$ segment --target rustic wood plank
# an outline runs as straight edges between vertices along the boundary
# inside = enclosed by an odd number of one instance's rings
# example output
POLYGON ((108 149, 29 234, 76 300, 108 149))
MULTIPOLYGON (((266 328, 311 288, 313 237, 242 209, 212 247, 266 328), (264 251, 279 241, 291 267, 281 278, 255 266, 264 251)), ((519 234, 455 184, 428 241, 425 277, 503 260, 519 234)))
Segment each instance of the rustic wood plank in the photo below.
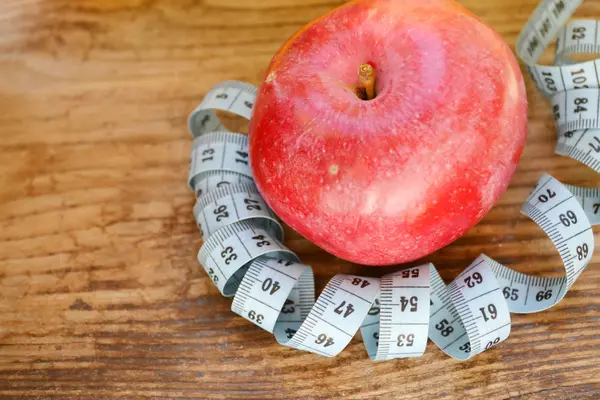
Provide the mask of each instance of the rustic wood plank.
MULTIPOLYGON (((424 358, 377 363, 369 361, 357 338, 339 357, 328 359, 278 346, 271 336, 230 312, 230 300, 222 298, 194 259, 201 242, 192 217, 193 197, 185 183, 191 141, 185 123, 187 115, 213 83, 234 78, 258 84, 273 53, 287 37, 308 21, 343 3, 336 0, 128 0, 80 1, 4 0, 0 6, 0 228, 0 395, 4 398, 330 398, 370 398, 418 399, 479 397, 484 398, 600 398, 600 276, 598 255, 561 305, 540 314, 513 316, 513 333, 506 342, 468 362, 455 362, 430 345, 424 358)), ((508 191, 486 218, 466 236, 430 257, 448 281, 481 252, 526 272, 557 272, 560 259, 544 234, 517 211, 543 170, 570 184, 598 185, 597 174, 576 162, 554 155, 554 133, 548 104, 529 84, 530 134, 521 165, 508 191)), ((500 32, 511 46, 537 0, 462 0, 463 4, 500 32)), ((315 269, 318 290, 337 272, 380 276, 394 268, 373 269, 352 265, 327 254, 289 230, 287 244, 315 269)), ((587 1, 576 15, 600 18, 600 2, 587 1)))

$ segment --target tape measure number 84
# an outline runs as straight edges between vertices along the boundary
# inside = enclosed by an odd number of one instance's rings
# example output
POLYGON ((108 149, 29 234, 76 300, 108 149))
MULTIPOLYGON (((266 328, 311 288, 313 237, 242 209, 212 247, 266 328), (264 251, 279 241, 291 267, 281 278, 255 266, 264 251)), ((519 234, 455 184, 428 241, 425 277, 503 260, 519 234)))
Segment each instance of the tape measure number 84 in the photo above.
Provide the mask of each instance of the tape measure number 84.
MULTIPOLYGON (((591 225, 599 223, 600 194, 598 190, 568 186, 544 174, 520 210, 540 226, 557 248, 567 273, 560 278, 546 278, 526 275, 513 270, 484 255, 480 256, 447 286, 431 263, 409 268, 378 278, 344 275, 335 275, 315 301, 314 280, 311 268, 300 263, 298 257, 283 245, 283 229, 253 184, 248 158, 248 141, 245 135, 227 131, 213 110, 226 111, 250 119, 257 88, 245 83, 230 81, 215 85, 190 116, 189 127, 194 137, 188 183, 198 199, 193 213, 205 240, 198 254, 198 260, 223 295, 234 296, 232 310, 253 323, 274 334, 277 341, 284 345, 326 356, 334 356, 343 350, 359 329, 370 358, 376 360, 421 356, 429 338, 447 354, 461 360, 467 359, 505 340, 510 332, 510 312, 531 313, 549 308, 562 299, 589 262, 594 249, 594 238, 591 225)), ((557 152, 575 158, 597 170, 600 165, 600 134, 599 127, 600 84, 597 78, 597 62, 572 63, 568 55, 598 50, 600 32, 596 21, 575 21, 561 28, 580 1, 547 0, 538 7, 519 38, 518 49, 541 91, 551 97, 560 136, 557 152), (558 34, 557 66, 537 66, 537 59, 553 37, 558 34)))

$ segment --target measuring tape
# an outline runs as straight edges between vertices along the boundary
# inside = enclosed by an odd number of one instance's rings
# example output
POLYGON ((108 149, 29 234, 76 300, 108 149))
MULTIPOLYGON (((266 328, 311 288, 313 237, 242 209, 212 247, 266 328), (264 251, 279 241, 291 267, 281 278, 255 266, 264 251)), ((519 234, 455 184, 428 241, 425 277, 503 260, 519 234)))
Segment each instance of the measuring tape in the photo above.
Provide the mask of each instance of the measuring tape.
MULTIPOLYGON (((334 356, 343 350, 359 329, 370 358, 376 360, 422 356, 429 338, 450 357, 465 360, 507 339, 511 329, 510 313, 533 313, 551 307, 561 300, 590 261, 594 248, 594 238, 591 226, 600 223, 600 190, 564 185, 549 175, 543 175, 520 209, 545 232, 558 250, 566 272, 563 277, 547 278, 527 275, 513 270, 484 255, 480 256, 447 286, 431 263, 416 266, 377 278, 348 275, 334 275, 316 301, 312 268, 299 262, 299 258, 283 245, 283 229, 253 183, 248 157, 247 136, 226 130, 213 110, 227 111, 250 120, 257 89, 243 82, 227 81, 213 87, 189 118, 189 128, 194 137, 188 183, 198 198, 193 213, 205 241, 198 253, 198 259, 223 296, 233 296, 232 311, 273 334, 280 344, 326 356, 334 356)), ((569 56, 585 52, 600 52, 600 30, 596 21, 575 21, 561 28, 578 4, 578 0, 547 0, 538 7, 519 38, 517 48, 540 90, 551 99, 559 133, 558 153, 577 159, 600 172, 600 95, 596 61, 575 64, 569 56), (556 53, 557 66, 540 66, 535 63, 554 36, 560 38, 556 53)))
POLYGON ((598 20, 576 20, 564 25, 577 7, 581 4, 581 0, 545 0, 535 11, 517 40, 517 52, 525 64, 538 89, 551 100, 554 119, 557 125, 558 139, 556 150, 558 154, 568 156, 577 160, 600 172, 600 77, 600 60, 581 62, 573 62, 571 55, 595 53, 600 55, 600 32, 598 20), (537 61, 548 46, 555 37, 557 38, 554 65, 550 66, 537 65, 537 61))

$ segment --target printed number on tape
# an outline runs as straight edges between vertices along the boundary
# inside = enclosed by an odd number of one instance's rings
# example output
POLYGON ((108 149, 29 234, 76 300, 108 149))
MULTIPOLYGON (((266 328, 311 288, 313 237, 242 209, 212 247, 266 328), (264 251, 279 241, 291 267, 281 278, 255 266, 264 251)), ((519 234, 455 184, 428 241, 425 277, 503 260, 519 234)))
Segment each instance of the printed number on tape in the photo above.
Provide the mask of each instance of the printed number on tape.
POLYGON ((600 34, 598 21, 588 20, 576 20, 564 25, 576 9, 581 4, 581 0, 545 0, 537 7, 517 40, 517 53, 526 65, 532 78, 541 92, 550 99, 552 106, 552 115, 557 125, 558 139, 556 150, 558 154, 571 157, 600 172, 600 83, 599 78, 600 60, 576 62, 571 59, 571 55, 584 54, 600 54, 600 34), (554 65, 547 66, 538 64, 538 60, 555 37, 557 41, 556 45, 554 65))

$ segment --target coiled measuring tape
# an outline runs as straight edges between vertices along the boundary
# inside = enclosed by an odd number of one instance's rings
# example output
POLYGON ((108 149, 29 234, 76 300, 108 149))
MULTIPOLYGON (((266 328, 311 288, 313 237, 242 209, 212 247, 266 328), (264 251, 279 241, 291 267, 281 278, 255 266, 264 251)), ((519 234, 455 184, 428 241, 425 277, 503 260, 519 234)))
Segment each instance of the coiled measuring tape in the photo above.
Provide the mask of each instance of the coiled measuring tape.
MULTIPOLYGON (((248 141, 245 135, 226 131, 213 110, 226 111, 250 119, 257 88, 244 83, 231 81, 216 85, 189 117, 189 128, 194 137, 188 183, 198 198, 193 213, 205 240, 198 253, 198 259, 223 296, 234 296, 232 310, 253 323, 272 333, 280 344, 326 356, 334 356, 343 350, 359 329, 370 358, 376 360, 422 356, 429 338, 447 354, 459 360, 467 359, 505 340, 511 331, 510 313, 531 313, 549 308, 561 300, 590 261, 594 248, 594 238, 591 225, 600 223, 600 190, 564 185, 545 173, 520 210, 540 226, 557 248, 566 272, 563 277, 549 278, 526 275, 513 270, 484 255, 480 256, 447 286, 431 263, 416 266, 377 278, 348 275, 335 275, 315 301, 314 278, 310 267, 300 263, 298 257, 283 245, 283 229, 253 183, 248 157, 248 141)), ((571 54, 598 49, 597 42, 569 40, 594 26, 594 38, 600 38, 597 22, 576 21, 559 30, 579 1, 549 0, 539 6, 520 37, 518 49, 543 93, 552 97, 560 138, 557 152, 573 157, 594 168, 598 167, 593 139, 597 136, 600 155, 600 133, 593 131, 599 118, 588 110, 576 111, 581 104, 600 106, 596 62, 567 65, 571 54), (539 66, 534 63, 556 33, 563 38, 557 50, 557 59, 566 65, 548 67, 539 66), (568 85, 564 78, 583 68, 586 81, 573 79, 568 85), (576 89, 573 85, 587 83, 588 88, 576 89), (585 95, 587 102, 575 101, 585 95)))
POLYGON ((517 40, 517 52, 525 64, 538 89, 551 100, 553 117, 557 124, 558 138, 556 153, 576 159, 600 173, 600 73, 600 59, 583 62, 574 62, 570 56, 581 54, 600 54, 600 30, 599 21, 591 20, 576 20, 564 25, 577 7, 581 4, 581 0, 545 0, 535 11, 517 40), (538 65, 537 61, 555 37, 557 38, 554 65, 548 66, 538 65))

